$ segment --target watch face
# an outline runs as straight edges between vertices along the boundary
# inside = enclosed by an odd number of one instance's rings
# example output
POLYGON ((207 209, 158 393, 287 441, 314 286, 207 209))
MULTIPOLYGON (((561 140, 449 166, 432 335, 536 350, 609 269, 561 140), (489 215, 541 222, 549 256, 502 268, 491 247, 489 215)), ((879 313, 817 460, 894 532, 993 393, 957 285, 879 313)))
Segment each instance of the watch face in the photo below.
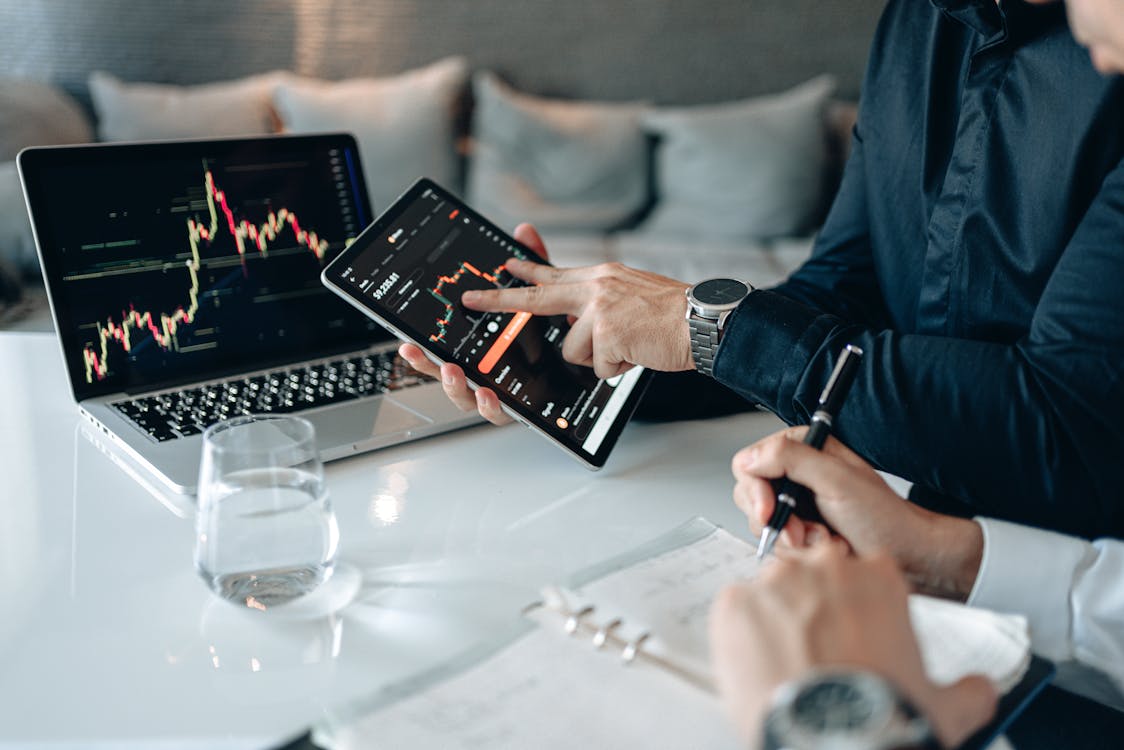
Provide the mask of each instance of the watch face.
POLYGON ((831 680, 825 680, 807 688, 796 697, 792 707, 795 721, 799 725, 819 731, 833 731, 858 729, 867 726, 871 721, 877 709, 870 695, 851 682, 831 680))
POLYGON ((882 750, 925 746, 931 735, 927 722, 909 710, 891 685, 874 673, 845 669, 813 670, 798 680, 780 686, 774 698, 774 706, 765 721, 765 746, 771 750, 779 748, 806 750, 829 748, 836 750, 882 750))
POLYGON ((718 278, 704 281, 693 287, 692 294, 697 301, 704 305, 720 306, 738 302, 749 293, 749 287, 744 283, 734 279, 718 278))

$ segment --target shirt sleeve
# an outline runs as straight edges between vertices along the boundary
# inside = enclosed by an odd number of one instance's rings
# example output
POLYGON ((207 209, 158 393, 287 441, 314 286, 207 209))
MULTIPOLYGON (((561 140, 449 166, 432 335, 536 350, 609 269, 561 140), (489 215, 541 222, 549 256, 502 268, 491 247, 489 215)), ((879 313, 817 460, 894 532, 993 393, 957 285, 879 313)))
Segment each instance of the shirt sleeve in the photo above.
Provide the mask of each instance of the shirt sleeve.
MULTIPOLYGON (((861 218, 834 221, 832 243, 813 259, 811 271, 798 273, 797 283, 750 294, 731 316, 715 362, 715 378, 791 423, 807 423, 842 346, 853 343, 865 351, 858 378, 837 420, 837 435, 877 467, 965 502, 967 514, 988 515, 1087 536, 1124 530, 1124 509, 1116 484, 1120 454, 1124 455, 1124 217, 1124 166, 1122 162, 1111 172, 1062 253, 1033 314, 1028 333, 1012 344, 895 331, 876 304, 863 299, 881 299, 861 218)), ((861 201, 851 179, 845 201, 861 201)), ((865 214, 861 205, 853 204, 843 212, 865 214)))
POLYGON ((967 603, 996 611, 1022 614, 1028 621, 1034 651, 1058 665, 1057 683, 1063 687, 1124 710, 1124 541, 1104 539, 1093 542, 987 518, 975 518, 983 531, 984 547, 981 567, 967 603))
POLYGON ((776 291, 811 308, 849 320, 876 327, 887 327, 890 320, 876 276, 870 241, 866 190, 864 146, 859 124, 852 129, 852 145, 835 198, 816 241, 812 256, 785 282, 777 287, 776 291))

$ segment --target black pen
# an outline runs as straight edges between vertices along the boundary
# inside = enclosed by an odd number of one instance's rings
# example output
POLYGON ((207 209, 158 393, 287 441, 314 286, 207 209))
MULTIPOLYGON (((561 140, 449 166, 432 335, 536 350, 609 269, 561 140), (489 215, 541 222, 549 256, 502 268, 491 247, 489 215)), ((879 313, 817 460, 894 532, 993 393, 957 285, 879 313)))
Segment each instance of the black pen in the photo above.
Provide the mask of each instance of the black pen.
MULTIPOLYGON (((863 353, 862 349, 848 344, 843 350, 819 398, 818 404, 803 442, 817 450, 821 450, 831 430, 833 419, 838 412, 855 378, 863 353)), ((773 482, 776 498, 776 505, 767 526, 763 529, 757 551, 757 557, 762 558, 772 551, 776 539, 792 514, 809 521, 823 521, 814 502, 814 496, 807 488, 784 477, 773 482)))

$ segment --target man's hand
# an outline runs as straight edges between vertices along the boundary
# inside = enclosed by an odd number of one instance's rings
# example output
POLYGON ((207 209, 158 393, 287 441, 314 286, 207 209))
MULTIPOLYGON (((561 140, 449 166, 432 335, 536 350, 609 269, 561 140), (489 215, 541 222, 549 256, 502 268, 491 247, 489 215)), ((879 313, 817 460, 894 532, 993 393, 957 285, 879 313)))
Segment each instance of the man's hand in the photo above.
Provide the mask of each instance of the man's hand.
MULTIPOLYGON (((731 464, 736 481, 734 501, 747 516, 752 533, 758 534, 772 514, 776 499, 770 480, 785 476, 811 489, 821 515, 854 551, 860 554, 886 553, 892 557, 919 591, 964 601, 970 593, 980 566, 983 542, 981 529, 973 521, 937 514, 923 509, 898 496, 867 463, 832 437, 820 453, 801 442, 807 428, 799 427, 779 432, 736 453, 731 464)), ((792 547, 803 547, 829 535, 827 528, 792 516, 781 534, 781 542, 792 547)))
MULTIPOLYGON (((614 377, 637 365, 665 371, 693 370, 688 328, 685 322, 687 284, 672 279, 612 263, 582 268, 560 269, 528 261, 511 260, 507 265, 508 273, 535 286, 499 290, 465 292, 460 301, 465 307, 481 311, 502 312, 525 311, 537 315, 567 314, 572 326, 562 345, 563 358, 575 364, 592 367, 600 378, 614 377)), ((481 387, 474 392, 468 386, 463 369, 456 364, 434 365, 414 344, 403 344, 398 352, 418 371, 440 380, 449 399, 464 411, 476 410, 494 425, 511 422, 493 390, 481 387)), ((545 259, 549 256, 541 238, 531 225, 525 223, 516 228, 514 237, 545 259)))
POLYGON ((759 743, 763 718, 774 690, 781 684, 801 676, 815 666, 845 666, 869 670, 887 679, 928 719, 942 745, 953 748, 988 721, 995 712, 996 692, 989 680, 981 676, 968 677, 951 686, 939 688, 925 676, 917 642, 909 620, 906 583, 891 558, 850 558, 842 541, 825 541, 808 550, 782 550, 780 560, 764 569, 756 580, 727 587, 716 598, 709 615, 712 663, 724 705, 746 743, 759 743))
MULTIPOLYGON (((404 343, 399 348, 399 354, 416 370, 440 381, 446 394, 455 405, 465 412, 476 410, 491 423, 498 425, 509 423, 513 420, 501 409, 499 400, 494 391, 488 388, 479 388, 474 392, 469 388, 463 369, 455 364, 447 363, 439 367, 427 358, 420 347, 410 343, 404 343)), ((530 224, 521 224, 515 230, 513 237, 544 259, 549 258, 545 245, 537 231, 530 224)))
POLYGON ((599 378, 611 378, 639 365, 662 371, 679 371, 693 369, 689 333, 685 320, 687 284, 652 273, 633 269, 617 263, 570 269, 555 268, 527 261, 511 261, 506 268, 513 275, 533 285, 528 287, 466 292, 460 300, 469 309, 492 312, 526 311, 536 315, 568 315, 572 321, 572 326, 563 343, 562 354, 571 363, 592 367, 599 378))

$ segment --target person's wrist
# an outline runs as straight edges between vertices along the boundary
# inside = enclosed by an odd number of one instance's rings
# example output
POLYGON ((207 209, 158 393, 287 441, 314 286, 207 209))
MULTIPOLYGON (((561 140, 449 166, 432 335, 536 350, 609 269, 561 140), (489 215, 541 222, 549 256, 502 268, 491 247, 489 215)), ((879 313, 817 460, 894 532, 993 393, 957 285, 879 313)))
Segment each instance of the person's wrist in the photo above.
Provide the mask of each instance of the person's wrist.
POLYGON ((714 364, 723 336, 726 322, 733 311, 755 289, 751 284, 735 279, 719 277, 702 281, 685 288, 683 296, 686 302, 684 313, 685 325, 682 329, 686 335, 686 369, 692 369, 712 377, 714 364))
POLYGON ((899 561, 907 578, 918 593, 965 602, 971 592, 981 564, 983 551, 983 535, 979 525, 972 520, 938 514, 917 509, 924 516, 921 533, 907 540, 908 546, 899 561))
POLYGON ((682 314, 677 316, 679 325, 679 334, 677 339, 679 351, 679 358, 682 363, 682 370, 697 370, 693 354, 690 326, 690 309, 686 294, 690 287, 685 287, 681 304, 682 314))
POLYGON ((937 750, 944 746, 938 737, 927 713, 890 680, 878 672, 867 668, 821 665, 775 688, 758 732, 763 741, 755 746, 765 750, 785 748, 804 750, 826 746, 937 750))

